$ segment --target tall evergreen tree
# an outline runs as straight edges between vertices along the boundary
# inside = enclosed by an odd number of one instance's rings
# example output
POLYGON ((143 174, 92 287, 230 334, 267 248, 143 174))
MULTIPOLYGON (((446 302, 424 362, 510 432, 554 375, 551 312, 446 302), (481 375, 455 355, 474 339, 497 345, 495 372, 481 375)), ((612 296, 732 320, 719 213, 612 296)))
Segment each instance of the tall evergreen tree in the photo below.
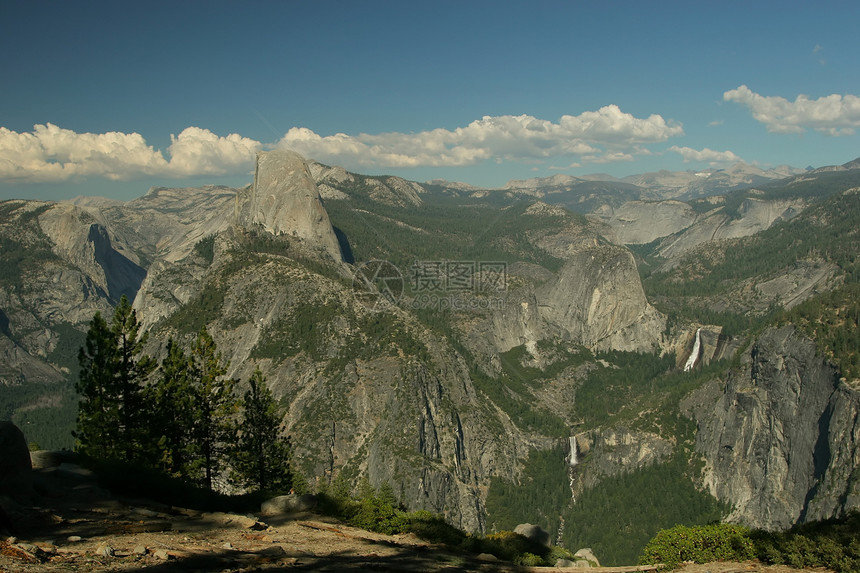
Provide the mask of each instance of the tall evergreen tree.
POLYGON ((192 345, 191 354, 191 377, 194 399, 193 445, 197 455, 191 468, 200 482, 208 489, 213 489, 213 477, 222 470, 228 445, 235 440, 235 426, 233 421, 237 408, 237 401, 233 395, 233 380, 225 378, 229 363, 224 362, 212 337, 204 327, 200 332, 192 345))
POLYGON ((122 440, 122 447, 125 460, 143 460, 143 449, 149 440, 149 428, 144 412, 144 404, 143 397, 146 379, 156 367, 154 359, 142 353, 148 335, 140 332, 140 324, 137 319, 136 313, 124 294, 114 312, 112 324, 112 332, 115 339, 117 355, 116 388, 119 394, 120 406, 120 420, 119 433, 122 440))
POLYGON ((245 393, 241 402, 243 417, 233 458, 234 479, 240 484, 246 487, 263 491, 288 491, 292 485, 292 474, 290 470, 290 445, 288 439, 282 437, 279 430, 280 418, 277 405, 261 371, 257 368, 248 382, 249 388, 245 393))
POLYGON ((109 459, 118 457, 117 435, 115 431, 119 416, 119 407, 114 390, 117 351, 114 337, 101 313, 97 312, 91 321, 84 345, 79 352, 80 375, 75 387, 80 398, 76 429, 74 433, 77 442, 76 448, 79 452, 98 458, 109 459))
POLYGON ((142 414, 144 382, 155 366, 153 360, 142 352, 146 337, 140 333, 140 326, 127 298, 123 296, 115 310, 110 327, 100 313, 96 314, 91 322, 84 345, 79 352, 80 374, 76 389, 80 397, 77 429, 75 433, 79 451, 99 458, 131 460, 141 458, 141 449, 147 438, 142 414))
POLYGON ((158 376, 152 386, 149 387, 147 401, 150 406, 150 416, 152 439, 149 458, 152 465, 175 477, 187 477, 190 473, 195 403, 191 377, 191 359, 176 341, 170 337, 167 344, 166 354, 161 363, 158 376))

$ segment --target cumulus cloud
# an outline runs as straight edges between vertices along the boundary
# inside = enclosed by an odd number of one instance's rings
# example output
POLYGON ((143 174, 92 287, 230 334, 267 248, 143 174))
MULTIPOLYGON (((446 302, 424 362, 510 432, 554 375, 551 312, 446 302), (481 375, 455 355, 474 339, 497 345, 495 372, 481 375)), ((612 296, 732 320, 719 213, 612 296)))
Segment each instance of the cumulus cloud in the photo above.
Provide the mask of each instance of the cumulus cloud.
POLYGON ((10 181, 35 182, 59 182, 91 176, 119 180, 143 176, 181 177, 193 175, 220 174, 252 168, 255 151, 261 148, 261 143, 233 134, 223 138, 207 130, 194 127, 187 128, 176 137, 171 135, 172 143, 169 148, 170 160, 166 159, 163 153, 147 144, 139 133, 106 132, 101 134, 79 133, 48 123, 44 125, 35 125, 31 133, 19 133, 0 126, 0 179, 10 181))
MULTIPOLYGON (((637 118, 613 104, 575 116, 565 115, 555 122, 526 115, 487 116, 455 129, 435 129, 416 133, 342 134, 323 136, 303 127, 292 127, 276 145, 290 148, 309 158, 353 168, 370 167, 398 168, 467 166, 488 160, 533 163, 553 159, 561 159, 572 164, 629 161, 635 156, 650 153, 648 146, 683 134, 683 127, 655 114, 645 118, 637 118)), ((33 131, 21 133, 0 127, 0 180, 27 182, 59 182, 90 177, 100 177, 117 180, 146 176, 183 177, 247 172, 252 168, 256 151, 272 146, 235 134, 221 136, 200 127, 188 127, 177 136, 171 135, 171 143, 165 151, 155 149, 138 133, 78 133, 49 123, 34 126, 33 131)))
POLYGON ((171 135, 171 144, 168 149, 170 156, 170 171, 175 175, 192 176, 190 175, 213 174, 218 175, 237 172, 253 166, 256 152, 263 147, 260 142, 234 134, 223 137, 217 135, 208 130, 195 127, 188 127, 180 133, 178 137, 171 135))
POLYGON ((684 133, 682 126, 670 123, 657 114, 642 119, 621 111, 618 106, 610 105, 595 111, 585 112, 577 116, 564 115, 557 123, 527 115, 486 116, 454 130, 437 129, 415 133, 395 133, 321 136, 306 128, 291 128, 278 144, 320 161, 352 165, 385 167, 452 166, 472 165, 488 159, 516 161, 578 156, 593 162, 629 160, 636 146, 661 142, 684 133))
POLYGON ((724 92, 724 101, 734 101, 748 108, 756 120, 764 124, 769 131, 777 133, 801 133, 808 129, 812 129, 833 136, 852 135, 860 124, 860 97, 849 94, 844 95, 834 94, 816 99, 811 99, 804 95, 798 95, 793 102, 778 96, 762 96, 749 89, 745 84, 736 89, 724 92))
POLYGON ((667 150, 680 154, 685 162, 689 162, 693 161, 700 162, 707 162, 712 165, 716 165, 722 163, 735 163, 743 161, 741 158, 731 151, 717 151, 706 148, 701 150, 697 150, 687 147, 672 146, 667 150))

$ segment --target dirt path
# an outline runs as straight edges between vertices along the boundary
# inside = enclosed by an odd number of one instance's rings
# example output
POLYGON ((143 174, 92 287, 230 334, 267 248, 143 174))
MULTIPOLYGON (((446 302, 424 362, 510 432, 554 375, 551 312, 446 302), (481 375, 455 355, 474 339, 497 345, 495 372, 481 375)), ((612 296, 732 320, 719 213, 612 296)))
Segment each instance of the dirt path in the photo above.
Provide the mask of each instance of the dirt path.
POLYGON ((353 528, 323 517, 310 514, 270 517, 262 521, 257 516, 215 512, 205 512, 115 496, 100 487, 94 476, 75 466, 65 465, 33 471, 34 492, 26 502, 0 499, 15 527, 15 537, 0 537, 0 573, 136 571, 302 571, 386 570, 395 571, 511 571, 512 566, 499 563, 485 562, 451 552, 410 535, 388 536, 353 528))
MULTIPOLYGON (((206 512, 117 497, 99 487, 93 476, 72 467, 40 469, 34 473, 35 491, 28 504, 18 504, 7 498, 1 500, 14 524, 16 537, 0 540, 0 573, 145 571, 156 573, 200 571, 234 572, 317 571, 561 571, 555 568, 519 568, 511 564, 454 553, 444 547, 430 544, 412 535, 387 536, 353 528, 319 516, 304 514, 259 520, 256 516, 206 512)), ((720 563, 705 565, 690 565, 680 570, 684 573, 798 573, 786 567, 763 567, 757 564, 720 563)))

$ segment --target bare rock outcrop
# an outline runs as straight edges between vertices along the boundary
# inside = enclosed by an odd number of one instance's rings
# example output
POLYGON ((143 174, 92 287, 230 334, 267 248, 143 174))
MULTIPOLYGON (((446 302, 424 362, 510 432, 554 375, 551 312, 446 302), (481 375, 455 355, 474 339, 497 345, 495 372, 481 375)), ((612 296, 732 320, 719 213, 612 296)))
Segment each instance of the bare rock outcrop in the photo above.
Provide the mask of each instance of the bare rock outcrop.
POLYGON ((41 228, 53 243, 55 253, 78 269, 113 300, 118 301, 124 294, 132 301, 146 273, 136 253, 108 230, 104 219, 73 205, 63 204, 56 204, 39 217, 41 228))
POLYGON ((837 371, 816 353, 815 343, 791 326, 768 329, 749 347, 740 370, 730 373, 725 380, 713 380, 687 398, 681 405, 698 423, 697 448, 706 459, 705 484, 713 495, 733 506, 730 519, 750 526, 773 530, 787 528, 797 523, 843 515, 860 506, 860 481, 855 471, 860 457, 860 392, 839 380, 837 371))
POLYGON ((595 486, 605 478, 625 473, 634 468, 643 468, 666 460, 671 456, 674 447, 670 440, 653 433, 618 427, 616 428, 598 429, 582 433, 570 438, 570 452, 567 456, 570 461, 572 476, 571 486, 575 497, 595 486), (589 464, 579 465, 578 459, 589 457, 589 464))
POLYGON ((688 227, 695 222, 697 216, 691 206, 681 201, 670 200, 657 202, 641 201, 629 201, 614 209, 607 204, 593 214, 588 218, 607 224, 614 232, 616 241, 620 244, 644 244, 649 243, 659 238, 674 234, 688 227))
POLYGON ((306 242, 308 246, 323 251, 337 261, 342 261, 340 246, 307 163, 299 154, 285 149, 258 153, 254 184, 237 195, 235 210, 236 222, 241 226, 249 228, 258 226, 275 235, 290 235, 306 242))
POLYGON ((695 223, 682 232, 666 238, 659 247, 659 254, 666 258, 676 257, 701 244, 711 241, 751 236, 772 226, 775 222, 792 218, 806 207, 806 200, 794 198, 790 199, 768 200, 751 197, 745 199, 738 210, 738 218, 733 218, 720 209, 716 209, 697 219, 695 223))
POLYGON ((656 348, 665 320, 647 301, 632 254, 625 249, 609 245, 596 245, 573 253, 558 273, 557 280, 544 286, 537 291, 538 311, 542 319, 586 346, 594 348, 645 351, 656 348))

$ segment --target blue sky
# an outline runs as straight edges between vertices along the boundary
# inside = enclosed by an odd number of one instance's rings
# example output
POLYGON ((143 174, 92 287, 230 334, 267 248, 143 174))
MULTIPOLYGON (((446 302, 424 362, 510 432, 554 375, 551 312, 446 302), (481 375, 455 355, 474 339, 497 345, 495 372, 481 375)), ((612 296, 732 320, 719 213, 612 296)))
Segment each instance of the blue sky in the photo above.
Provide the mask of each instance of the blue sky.
POLYGON ((481 2, 284 1, 60 2, 0 0, 0 198, 60 199, 82 194, 127 199, 142 195, 150 186, 243 185, 251 181, 254 152, 284 145, 316 160, 368 174, 393 174, 420 181, 440 178, 497 187, 512 179, 568 174, 608 173, 618 177, 655 170, 713 169, 744 161, 764 168, 784 164, 800 167, 840 164, 860 156, 860 33, 860 2, 481 2))

